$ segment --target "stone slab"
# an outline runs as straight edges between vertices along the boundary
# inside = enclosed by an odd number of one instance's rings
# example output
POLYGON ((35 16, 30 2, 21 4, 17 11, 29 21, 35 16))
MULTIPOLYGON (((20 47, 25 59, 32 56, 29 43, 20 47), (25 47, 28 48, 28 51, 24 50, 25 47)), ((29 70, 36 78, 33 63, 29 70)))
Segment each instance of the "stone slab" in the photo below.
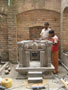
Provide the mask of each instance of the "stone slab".
POLYGON ((29 83, 42 83, 43 79, 42 77, 29 77, 28 80, 29 83))
POLYGON ((31 72, 33 71, 29 71, 28 73, 28 77, 42 77, 42 72, 36 71, 31 72))

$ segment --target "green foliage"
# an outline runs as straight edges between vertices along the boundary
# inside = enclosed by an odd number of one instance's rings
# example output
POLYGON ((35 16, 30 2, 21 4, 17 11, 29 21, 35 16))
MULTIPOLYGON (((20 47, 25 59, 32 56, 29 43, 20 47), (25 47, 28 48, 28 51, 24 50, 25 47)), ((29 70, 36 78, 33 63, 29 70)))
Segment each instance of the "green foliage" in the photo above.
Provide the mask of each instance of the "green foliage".
POLYGON ((13 4, 13 1, 15 0, 11 0, 10 3, 13 4))
POLYGON ((15 0, 8 0, 8 4, 9 6, 14 3, 12 2, 15 0))

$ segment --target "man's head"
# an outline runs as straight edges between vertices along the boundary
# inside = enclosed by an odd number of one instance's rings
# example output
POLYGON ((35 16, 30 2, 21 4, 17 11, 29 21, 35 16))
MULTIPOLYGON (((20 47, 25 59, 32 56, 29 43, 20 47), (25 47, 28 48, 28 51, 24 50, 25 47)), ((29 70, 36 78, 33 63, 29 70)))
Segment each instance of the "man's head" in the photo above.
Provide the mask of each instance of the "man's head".
POLYGON ((53 37, 55 34, 54 30, 50 30, 49 33, 49 37, 53 37))
POLYGON ((49 23, 47 22, 44 23, 44 28, 47 29, 48 29, 49 25, 49 23))

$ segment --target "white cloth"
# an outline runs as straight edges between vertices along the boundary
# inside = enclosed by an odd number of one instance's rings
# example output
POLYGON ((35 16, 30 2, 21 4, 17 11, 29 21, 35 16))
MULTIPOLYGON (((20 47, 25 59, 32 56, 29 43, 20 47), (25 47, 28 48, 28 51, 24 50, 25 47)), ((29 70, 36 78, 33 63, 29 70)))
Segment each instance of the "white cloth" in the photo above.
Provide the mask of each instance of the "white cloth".
POLYGON ((48 38, 49 32, 51 29, 49 27, 46 31, 45 27, 44 30, 43 28, 40 34, 42 39, 44 39, 48 38))
POLYGON ((57 43, 58 41, 58 37, 55 35, 56 36, 52 37, 54 39, 54 43, 57 43))
POLYGON ((0 77, 0 84, 1 84, 3 79, 0 77))

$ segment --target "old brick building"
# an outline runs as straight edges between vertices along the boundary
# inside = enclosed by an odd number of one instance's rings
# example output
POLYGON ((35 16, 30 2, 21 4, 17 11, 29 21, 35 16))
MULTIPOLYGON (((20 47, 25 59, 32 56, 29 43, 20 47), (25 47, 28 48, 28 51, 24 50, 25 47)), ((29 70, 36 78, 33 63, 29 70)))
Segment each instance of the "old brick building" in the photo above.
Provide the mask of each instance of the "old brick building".
POLYGON ((68 0, 13 0, 13 1, 9 7, 8 4, 8 0, 0 0, 0 56, 5 60, 9 60, 13 62, 16 62, 18 58, 17 47, 17 41, 19 41, 27 39, 27 40, 30 39, 39 38, 39 35, 43 26, 44 22, 47 21, 50 23, 50 27, 54 29, 57 35, 58 35, 61 42, 60 45, 60 47, 62 43, 63 48, 62 46, 61 48, 66 51, 68 50, 68 41, 67 43, 68 37, 68 33, 67 29, 68 25, 68 0))

